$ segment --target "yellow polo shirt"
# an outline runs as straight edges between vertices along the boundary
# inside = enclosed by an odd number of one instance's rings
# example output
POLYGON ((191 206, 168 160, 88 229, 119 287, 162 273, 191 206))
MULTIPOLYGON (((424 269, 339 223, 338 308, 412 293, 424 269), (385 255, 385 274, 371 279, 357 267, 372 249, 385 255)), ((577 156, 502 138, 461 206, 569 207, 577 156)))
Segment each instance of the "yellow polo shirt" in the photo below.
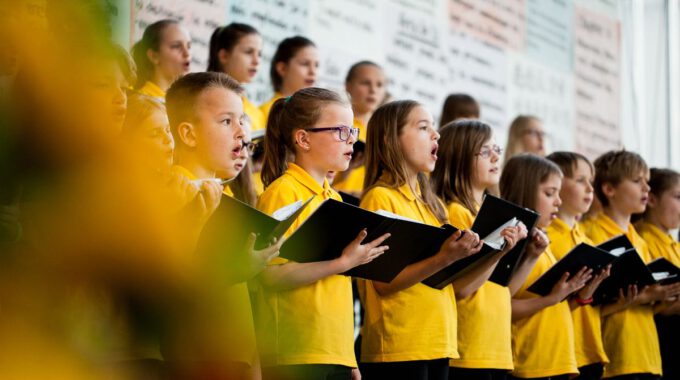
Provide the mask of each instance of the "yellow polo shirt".
MULTIPOLYGON (((578 368, 591 364, 598 363, 608 363, 609 361, 604 349, 604 345, 602 339, 602 327, 600 315, 600 306, 583 305, 571 310, 574 330, 575 351, 578 368)), ((556 217, 547 229, 547 233, 550 240, 550 249, 557 260, 561 259, 572 249, 580 243, 593 244, 591 240, 584 233, 581 226, 577 223, 572 229, 562 220, 556 217)))
MULTIPOLYGON (((353 367, 357 366, 353 348, 354 338, 354 322, 351 278, 341 275, 332 275, 314 283, 291 290, 273 291, 263 287, 259 301, 259 317, 258 332, 263 338, 261 348, 263 366, 311 364, 333 364, 353 367)), ((268 214, 297 201, 306 201, 315 195, 284 236, 289 236, 327 199, 342 200, 339 194, 331 188, 326 179, 321 186, 301 167, 293 163, 289 163, 286 172, 268 186, 258 201, 258 209, 268 214)), ((270 265, 284 264, 288 261, 280 257, 270 261, 270 265)))
MULTIPOLYGON (((421 283, 387 296, 381 296, 375 289, 372 281, 360 280, 358 282, 365 308, 364 323, 362 330, 362 362, 389 362, 457 358, 457 318, 455 298, 453 287, 449 286, 442 290, 431 288, 421 283)), ((374 187, 363 196, 361 203, 362 208, 372 211, 383 210, 431 225, 440 226, 439 222, 431 211, 406 184, 398 188, 380 186, 374 187)))
MULTIPOLYGON (((249 293, 246 282, 241 282, 228 287, 221 293, 219 293, 220 299, 209 302, 222 302, 223 307, 218 306, 214 308, 223 317, 221 322, 218 317, 211 315, 200 316, 197 323, 206 325, 212 323, 220 323, 229 324, 229 326, 216 326, 214 330, 226 331, 228 335, 224 337, 233 340, 228 344, 233 347, 224 355, 228 355, 228 359, 252 365, 256 354, 256 342, 253 316, 249 293)), ((173 172, 180 174, 191 180, 199 179, 194 174, 187 169, 175 164, 172 168, 173 172)), ((228 187, 225 187, 224 194, 233 197, 233 195, 228 187)), ((203 330, 207 326, 198 326, 203 330)))
POLYGON ((251 130, 256 131, 265 129, 266 124, 266 120, 264 115, 260 108, 259 108, 249 101, 247 97, 244 96, 242 97, 244 109, 244 113, 247 114, 250 119, 251 123, 251 130))
MULTIPOLYGON (((511 297, 509 289, 487 280, 473 295, 466 298, 456 300, 458 313, 458 350, 461 358, 450 360, 450 366, 462 368, 481 369, 513 369, 513 363, 511 341, 511 297)), ((474 217, 471 212, 460 203, 453 202, 448 205, 449 220, 451 224, 460 229, 470 229, 474 222, 474 217)))
MULTIPOLYGON (((639 373, 661 374, 661 359, 656 327, 654 321, 653 307, 648 305, 638 305, 606 317, 603 321, 603 338, 605 350, 611 362, 605 366, 604 378, 639 373)), ((638 234, 631 223, 628 227, 628 231, 623 231, 613 220, 602 212, 581 223, 586 234, 596 245, 622 234, 626 235, 642 258, 644 262, 649 262, 651 258, 647 244, 638 234)))
POLYGON ((636 225, 636 228, 640 235, 648 245, 650 254, 652 260, 660 258, 664 258, 680 268, 680 244, 669 234, 663 231, 653 224, 647 222, 643 222, 636 225))
POLYGON ((283 97, 281 93, 277 92, 276 91, 271 99, 270 99, 266 102, 261 105, 260 105, 259 109, 261 110, 264 120, 265 124, 265 129, 266 127, 266 123, 267 123, 270 111, 275 101, 283 97))
POLYGON ((154 83, 148 80, 144 85, 137 90, 140 94, 159 99, 161 102, 165 103, 166 92, 162 90, 159 86, 154 83))
MULTIPOLYGON (((553 376, 578 373, 577 364, 574 349, 574 335, 572 319, 568 302, 563 301, 555 305, 545 308, 530 316, 512 323, 512 340, 514 364, 515 368, 512 374, 517 377, 528 378, 553 376)), ((539 258, 526 280, 515 296, 519 300, 540 297, 526 289, 557 262, 549 247, 539 258)))

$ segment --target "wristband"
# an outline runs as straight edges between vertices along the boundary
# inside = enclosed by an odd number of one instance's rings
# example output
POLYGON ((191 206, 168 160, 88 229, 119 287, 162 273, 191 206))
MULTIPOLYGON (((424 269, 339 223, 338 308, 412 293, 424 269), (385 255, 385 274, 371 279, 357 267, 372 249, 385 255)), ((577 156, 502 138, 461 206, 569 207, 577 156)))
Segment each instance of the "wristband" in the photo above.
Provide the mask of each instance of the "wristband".
POLYGON ((575 301, 580 305, 587 305, 592 303, 593 302, 593 298, 592 296, 586 299, 581 299, 578 295, 576 298, 575 296, 575 301))

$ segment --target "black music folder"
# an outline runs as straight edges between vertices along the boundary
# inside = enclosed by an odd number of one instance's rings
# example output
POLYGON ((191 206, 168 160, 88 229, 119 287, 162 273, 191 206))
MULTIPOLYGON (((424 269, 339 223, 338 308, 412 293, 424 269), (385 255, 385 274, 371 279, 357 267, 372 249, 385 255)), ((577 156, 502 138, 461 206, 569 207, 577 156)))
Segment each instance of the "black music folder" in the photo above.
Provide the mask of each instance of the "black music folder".
MULTIPOLYGON (((422 282, 434 288, 441 289, 453 281, 479 265, 483 264, 485 260, 504 247, 505 242, 499 233, 508 226, 516 226, 519 221, 523 222, 529 230, 534 227, 539 215, 532 211, 488 194, 485 198, 471 229, 479 235, 485 242, 484 246, 478 253, 458 261, 440 271, 422 282)), ((495 279, 489 279, 506 287, 505 278, 507 282, 519 258, 519 252, 516 259, 506 260, 501 259, 497 266, 505 265, 505 270, 497 270, 495 279)), ((509 252, 505 256, 511 255, 519 246, 522 251, 527 239, 525 239, 509 252)))
POLYGON ((617 257, 612 263, 611 273, 609 277, 602 282, 596 291, 594 297, 595 304, 600 304, 613 302, 618 298, 620 289, 627 291, 628 285, 637 285, 639 290, 645 286, 654 284, 656 282, 652 273, 648 268, 629 240, 625 235, 619 235, 599 245, 598 247, 617 257))
POLYGON ((663 285, 671 284, 680 281, 680 268, 679 268, 671 262, 665 258, 661 257, 650 262, 646 267, 651 271, 654 278, 657 282, 663 285))
POLYGON ((577 245, 530 286, 528 290, 536 294, 543 296, 547 296, 565 273, 568 272, 570 277, 574 275, 584 267, 587 267, 593 270, 593 275, 597 274, 616 259, 617 257, 602 249, 585 243, 582 243, 577 245))
POLYGON ((382 211, 376 212, 368 211, 344 202, 328 199, 283 243, 280 253, 281 257, 298 262, 312 262, 330 260, 339 257, 346 246, 365 228, 368 234, 363 242, 367 243, 388 232, 392 235, 382 244, 391 247, 386 252, 371 262, 354 268, 343 274, 351 276, 384 282, 390 282, 407 266, 437 253, 442 243, 458 229, 447 224, 438 228, 382 211))

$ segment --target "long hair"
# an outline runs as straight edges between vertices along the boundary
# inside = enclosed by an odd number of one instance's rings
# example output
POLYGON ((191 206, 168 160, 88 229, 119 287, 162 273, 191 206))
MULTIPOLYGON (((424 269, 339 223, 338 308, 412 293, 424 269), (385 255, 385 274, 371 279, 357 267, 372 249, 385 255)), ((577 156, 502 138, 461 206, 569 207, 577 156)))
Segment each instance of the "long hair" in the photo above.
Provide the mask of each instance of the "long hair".
POLYGON ((536 209, 537 204, 539 186, 544 182, 552 175, 562 176, 562 172, 556 164, 549 160, 533 154, 525 153, 513 157, 507 162, 502 172, 500 180, 500 185, 501 197, 508 201, 530 209, 536 209))
POLYGON ((477 154, 485 142, 490 140, 492 136, 492 130, 490 126, 482 122, 473 120, 461 120, 447 124, 439 132, 441 136, 439 143, 439 157, 434 170, 430 178, 433 185, 434 192, 447 204, 456 201, 460 203, 475 216, 477 209, 473 194, 473 182, 476 175, 475 171, 476 163, 479 158, 477 154))
MULTIPOLYGON (((411 100, 402 100, 388 103, 378 108, 369 120, 366 147, 366 175, 364 181, 364 194, 373 187, 382 185, 390 187, 398 187, 410 182, 406 165, 406 160, 402 150, 399 138, 403 129, 408 121, 408 117, 413 110, 421 104, 411 100), (384 182, 383 174, 389 174, 389 183, 384 182)), ((417 182, 420 189, 422 200, 442 224, 447 221, 446 213, 442 204, 432 190, 429 181, 424 173, 418 173, 417 182)))
POLYGON ((312 128, 318 121, 325 105, 330 103, 347 104, 338 94, 333 91, 320 88, 312 87, 299 90, 290 97, 278 99, 273 105, 268 118, 264 141, 265 153, 261 176, 265 188, 286 171, 289 155, 295 153, 295 144, 292 136, 296 130, 312 128))
POLYGON ((274 91, 279 92, 283 85, 283 79, 276 69, 277 64, 282 62, 287 64, 300 50, 309 46, 316 46, 313 42, 307 38, 300 36, 296 36, 287 38, 280 42, 274 55, 271 60, 270 73, 270 78, 274 91))
POLYGON ((158 51, 162 41, 163 33, 168 26, 180 24, 177 20, 171 19, 165 19, 153 23, 146 27, 141 40, 134 44, 131 50, 134 61, 137 67, 137 80, 134 86, 135 89, 139 89, 148 81, 152 78, 155 70, 154 66, 147 56, 147 51, 150 49, 154 51, 158 51))
POLYGON ((231 52, 238 43, 242 37, 253 34, 259 34, 259 32, 253 27, 247 24, 237 23, 232 23, 226 26, 216 28, 210 38, 208 64, 206 71, 223 72, 219 58, 219 54, 220 50, 231 52))
POLYGON ((512 122, 509 128, 505 152, 505 157, 504 161, 507 163, 509 159, 514 156, 526 152, 522 141, 523 136, 526 134, 530 127, 530 123, 534 121, 539 121, 539 119, 533 116, 527 115, 518 115, 512 122))

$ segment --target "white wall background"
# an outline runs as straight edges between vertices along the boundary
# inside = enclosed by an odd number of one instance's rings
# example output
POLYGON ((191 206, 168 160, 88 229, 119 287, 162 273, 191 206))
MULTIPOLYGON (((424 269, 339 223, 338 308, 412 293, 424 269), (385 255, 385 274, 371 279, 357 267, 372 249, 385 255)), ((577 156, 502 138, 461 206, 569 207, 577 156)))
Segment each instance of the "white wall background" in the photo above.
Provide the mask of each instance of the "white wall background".
POLYGON ((264 102, 271 94, 268 78, 269 62, 280 39, 297 34, 305 35, 316 42, 321 56, 319 85, 342 91, 344 77, 350 65, 358 60, 371 59, 383 65, 390 79, 389 91, 397 98, 410 98, 422 101, 437 118, 446 94, 467 91, 482 103, 482 118, 494 126, 499 142, 505 142, 508 123, 519 113, 530 113, 542 118, 548 129, 551 149, 572 149, 593 157, 605 150, 622 147, 639 152, 654 166, 680 167, 680 53, 679 0, 210 0, 116 0, 119 5, 119 22, 129 24, 129 34, 121 32, 120 39, 127 44, 138 39, 147 24, 161 18, 178 18, 191 30, 194 41, 194 71, 204 70, 207 57, 207 43, 214 27, 234 21, 249 23, 259 29, 264 39, 264 63, 255 81, 246 88, 254 102, 264 102))

